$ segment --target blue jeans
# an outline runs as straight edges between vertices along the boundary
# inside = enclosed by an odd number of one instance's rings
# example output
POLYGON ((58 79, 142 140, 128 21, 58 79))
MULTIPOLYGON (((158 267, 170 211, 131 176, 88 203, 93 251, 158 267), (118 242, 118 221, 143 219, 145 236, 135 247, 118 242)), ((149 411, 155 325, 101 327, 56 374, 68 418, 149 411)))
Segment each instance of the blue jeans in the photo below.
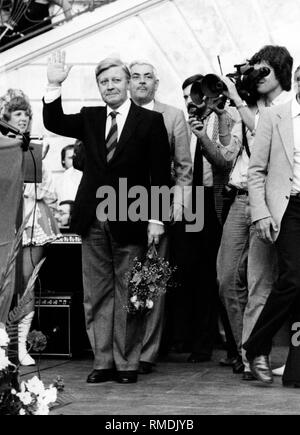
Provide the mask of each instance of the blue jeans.
POLYGON ((247 361, 241 347, 242 343, 247 340, 265 304, 267 298, 277 277, 277 264, 275 247, 264 243, 257 238, 254 227, 251 223, 249 214, 248 195, 237 195, 231 207, 223 231, 217 262, 217 268, 220 296, 227 310, 232 330, 240 353, 247 370, 247 361))

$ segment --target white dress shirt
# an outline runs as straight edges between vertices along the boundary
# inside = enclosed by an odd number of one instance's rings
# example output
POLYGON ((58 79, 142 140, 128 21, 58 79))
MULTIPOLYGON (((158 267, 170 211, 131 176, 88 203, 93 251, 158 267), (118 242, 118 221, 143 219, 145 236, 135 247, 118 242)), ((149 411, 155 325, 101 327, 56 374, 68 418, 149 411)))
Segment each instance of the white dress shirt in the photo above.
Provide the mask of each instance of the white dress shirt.
POLYGON ((143 108, 153 111, 154 109, 154 100, 152 100, 152 101, 144 105, 142 105, 143 108))
POLYGON ((72 166, 65 171, 57 180, 56 189, 58 200, 58 204, 63 201, 67 201, 69 200, 74 201, 76 196, 77 192, 82 176, 82 172, 76 169, 72 166))
POLYGON ((110 113, 114 111, 117 112, 116 120, 117 124, 118 140, 119 141, 121 134, 127 118, 131 105, 131 100, 127 99, 122 105, 115 110, 107 106, 107 117, 106 124, 105 137, 107 137, 110 130, 112 121, 112 116, 111 118, 110 113))

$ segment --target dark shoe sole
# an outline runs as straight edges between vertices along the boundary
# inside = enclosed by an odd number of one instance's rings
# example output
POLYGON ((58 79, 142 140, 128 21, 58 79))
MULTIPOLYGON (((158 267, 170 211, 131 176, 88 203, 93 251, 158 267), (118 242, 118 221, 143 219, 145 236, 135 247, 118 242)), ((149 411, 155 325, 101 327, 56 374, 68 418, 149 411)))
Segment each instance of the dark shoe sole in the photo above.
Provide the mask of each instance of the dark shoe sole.
POLYGON ((252 372, 253 375, 256 379, 257 380, 265 384, 269 385, 273 383, 273 379, 267 380, 266 379, 261 377, 260 375, 255 373, 256 372, 252 372))
POLYGON ((256 381, 257 379, 252 373, 246 372, 246 373, 244 372, 242 379, 242 381, 248 382, 251 381, 256 381))
POLYGON ((112 377, 111 379, 107 379, 95 380, 87 380, 86 383, 93 385, 93 384, 97 384, 102 383, 115 381, 114 380, 112 377))

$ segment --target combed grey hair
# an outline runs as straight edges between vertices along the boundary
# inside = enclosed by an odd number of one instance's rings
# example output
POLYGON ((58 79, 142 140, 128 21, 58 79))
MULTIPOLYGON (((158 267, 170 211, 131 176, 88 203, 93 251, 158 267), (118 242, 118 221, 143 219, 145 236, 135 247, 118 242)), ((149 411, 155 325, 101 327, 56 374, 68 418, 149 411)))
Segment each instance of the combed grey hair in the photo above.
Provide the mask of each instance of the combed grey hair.
POLYGON ((106 58, 102 60, 101 60, 96 67, 95 72, 96 80, 98 80, 99 75, 103 72, 113 67, 121 67, 122 69, 125 73, 128 80, 130 79, 130 72, 127 66, 121 59, 117 58, 106 58))
POLYGON ((151 67, 152 68, 155 79, 158 79, 158 76, 157 71, 153 64, 152 64, 148 61, 147 60, 139 59, 140 60, 136 60, 132 61, 129 65, 129 69, 131 73, 132 72, 132 68, 136 65, 147 65, 151 67))

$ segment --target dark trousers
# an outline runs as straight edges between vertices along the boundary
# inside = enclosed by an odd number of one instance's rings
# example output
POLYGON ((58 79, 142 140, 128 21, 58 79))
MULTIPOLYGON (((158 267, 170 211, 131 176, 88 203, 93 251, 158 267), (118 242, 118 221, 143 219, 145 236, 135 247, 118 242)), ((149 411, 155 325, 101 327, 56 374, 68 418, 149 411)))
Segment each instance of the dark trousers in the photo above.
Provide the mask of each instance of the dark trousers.
POLYGON ((191 233, 185 231, 185 222, 177 222, 171 228, 171 255, 174 263, 177 267, 177 287, 171 289, 168 296, 168 325, 170 340, 173 344, 185 342, 193 353, 211 356, 217 329, 218 305, 218 294, 216 278, 216 258, 221 235, 221 226, 217 218, 214 205, 213 189, 209 188, 205 190, 204 217, 204 227, 201 232, 191 233))
MULTIPOLYGON (((146 315, 144 320, 145 324, 144 326, 145 330, 144 333, 142 349, 140 359, 141 361, 151 363, 155 363, 158 355, 163 332, 163 329, 165 321, 164 310, 165 312, 165 294, 161 294, 154 303, 153 309, 146 315)), ((168 236, 166 233, 161 239, 159 244, 157 248, 158 256, 163 259, 169 260, 169 247, 168 236)))
POLYGON ((139 316, 129 315, 126 309, 128 302, 128 280, 126 275, 131 268, 135 257, 142 258, 146 247, 142 245, 122 245, 113 239, 107 222, 100 222, 96 219, 89 231, 88 235, 82 239, 82 256, 85 316, 87 333, 94 353, 94 369, 110 369, 116 367, 118 371, 137 370, 139 362, 142 343, 143 322, 139 316))
POLYGON ((247 353, 247 358, 251 360, 253 357, 261 355, 268 355, 271 351, 273 337, 287 319, 291 317, 293 322, 300 321, 300 198, 292 196, 282 220, 280 233, 276 241, 276 246, 278 255, 279 277, 249 338, 243 346, 247 353))

